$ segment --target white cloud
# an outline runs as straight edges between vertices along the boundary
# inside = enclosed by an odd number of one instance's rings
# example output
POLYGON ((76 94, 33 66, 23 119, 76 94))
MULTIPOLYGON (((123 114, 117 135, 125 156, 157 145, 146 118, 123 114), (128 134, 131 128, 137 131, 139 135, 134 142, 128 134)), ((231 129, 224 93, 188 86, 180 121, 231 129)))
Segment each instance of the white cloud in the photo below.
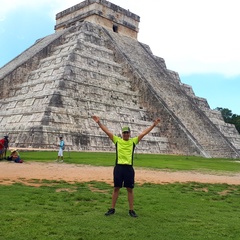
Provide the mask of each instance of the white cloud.
POLYGON ((148 20, 143 20, 144 24, 141 28, 139 34, 151 47, 155 55, 163 57, 171 68, 184 74, 190 74, 196 72, 218 72, 227 76, 240 75, 239 65, 240 61, 240 49, 239 45, 240 39, 240 35, 238 31, 238 24, 240 20, 240 16, 238 13, 238 5, 237 1, 226 1, 220 0, 202 1, 170 1, 166 4, 162 5, 163 11, 159 10, 161 5, 159 2, 158 7, 151 10, 151 15, 148 16, 148 20), (142 34, 141 29, 144 31, 142 34))
MULTIPOLYGON (((240 66, 240 35, 238 30, 240 19, 240 14, 238 13, 239 5, 238 0, 159 0, 150 0, 146 1, 140 0, 110 0, 110 2, 127 9, 140 16, 141 21, 140 24, 139 41, 146 43, 150 46, 154 54, 165 59, 168 68, 173 69, 182 74, 191 74, 197 72, 201 72, 205 73, 212 72, 217 72, 227 76, 240 75, 240 66)), ((0 19, 3 21, 9 12, 18 8, 38 8, 48 6, 49 15, 55 22, 55 14, 81 2, 81 0, 21 0, 0 0, 0 19)))

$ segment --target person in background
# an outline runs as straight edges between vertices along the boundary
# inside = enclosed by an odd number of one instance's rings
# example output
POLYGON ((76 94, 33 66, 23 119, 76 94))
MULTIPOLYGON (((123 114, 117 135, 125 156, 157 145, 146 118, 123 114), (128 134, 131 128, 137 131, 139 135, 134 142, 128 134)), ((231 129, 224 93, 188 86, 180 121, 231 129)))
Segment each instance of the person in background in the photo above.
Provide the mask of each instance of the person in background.
POLYGON ((56 161, 59 162, 63 162, 64 158, 63 156, 63 152, 65 148, 65 144, 63 138, 64 137, 59 137, 60 141, 59 146, 58 157, 56 161))
POLYGON ((4 137, 4 141, 5 139, 4 144, 4 157, 3 155, 4 159, 7 159, 6 154, 7 156, 7 151, 9 147, 9 140, 7 135, 5 136, 4 137))
POLYGON ((4 139, 0 139, 0 160, 2 160, 4 156, 4 147, 5 139, 3 138, 4 139))
POLYGON ((111 208, 105 213, 106 217, 115 213, 115 207, 119 194, 120 190, 123 186, 127 188, 129 207, 129 215, 132 217, 138 217, 133 207, 134 201, 134 196, 133 192, 134 184, 134 180, 135 174, 133 166, 133 158, 135 146, 141 141, 143 137, 147 134, 160 122, 159 118, 155 120, 151 126, 146 129, 136 137, 130 139, 130 132, 131 134, 130 128, 126 126, 122 128, 122 138, 115 135, 109 131, 107 127, 102 124, 98 116, 92 116, 93 119, 98 125, 108 136, 112 140, 116 147, 116 162, 113 173, 114 181, 114 188, 112 196, 112 201, 111 208))
POLYGON ((7 160, 12 161, 14 161, 16 163, 23 163, 23 161, 20 157, 19 153, 18 153, 17 149, 13 149, 15 150, 12 150, 10 155, 7 159, 7 160))

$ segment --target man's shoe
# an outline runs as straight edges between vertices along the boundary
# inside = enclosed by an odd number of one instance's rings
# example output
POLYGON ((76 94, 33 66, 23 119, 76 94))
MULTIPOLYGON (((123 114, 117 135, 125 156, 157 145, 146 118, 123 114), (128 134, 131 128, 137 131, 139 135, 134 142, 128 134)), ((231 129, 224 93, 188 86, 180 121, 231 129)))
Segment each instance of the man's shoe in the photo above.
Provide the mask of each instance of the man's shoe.
POLYGON ((133 210, 129 210, 129 214, 131 217, 135 217, 135 218, 139 216, 134 212, 136 211, 133 210))
POLYGON ((105 214, 105 216, 113 215, 115 213, 115 209, 114 208, 110 208, 105 214))

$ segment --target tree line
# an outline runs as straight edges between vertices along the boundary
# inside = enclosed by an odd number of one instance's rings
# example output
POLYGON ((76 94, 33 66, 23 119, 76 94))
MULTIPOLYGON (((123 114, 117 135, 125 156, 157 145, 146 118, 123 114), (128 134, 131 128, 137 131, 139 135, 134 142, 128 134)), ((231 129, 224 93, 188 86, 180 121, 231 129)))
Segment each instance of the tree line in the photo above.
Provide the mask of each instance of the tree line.
POLYGON ((227 108, 225 108, 217 107, 216 110, 220 111, 223 118, 226 123, 229 123, 234 124, 238 132, 240 133, 240 115, 234 114, 233 115, 232 111, 227 108))

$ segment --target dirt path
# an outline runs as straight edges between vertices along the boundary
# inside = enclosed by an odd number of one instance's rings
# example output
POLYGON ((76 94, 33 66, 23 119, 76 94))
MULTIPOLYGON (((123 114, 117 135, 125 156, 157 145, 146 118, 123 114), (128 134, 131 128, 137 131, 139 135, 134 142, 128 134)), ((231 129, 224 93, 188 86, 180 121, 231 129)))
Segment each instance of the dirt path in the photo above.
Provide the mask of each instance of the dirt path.
MULTIPOLYGON (((59 163, 48 163, 28 162, 20 164, 8 162, 0 162, 0 184, 10 184, 14 182, 23 182, 27 184, 31 180, 35 179, 42 180, 46 179, 49 180, 64 180, 68 182, 102 181, 107 183, 112 184, 112 175, 113 167, 98 167, 94 166, 59 163)), ((240 185, 240 174, 228 174, 221 175, 207 174, 190 171, 192 172, 182 171, 174 172, 158 170, 152 170, 137 168, 135 168, 136 177, 135 178, 136 182, 141 184, 146 182, 153 183, 162 184, 178 182, 184 183, 187 182, 214 183, 223 183, 240 185)))

